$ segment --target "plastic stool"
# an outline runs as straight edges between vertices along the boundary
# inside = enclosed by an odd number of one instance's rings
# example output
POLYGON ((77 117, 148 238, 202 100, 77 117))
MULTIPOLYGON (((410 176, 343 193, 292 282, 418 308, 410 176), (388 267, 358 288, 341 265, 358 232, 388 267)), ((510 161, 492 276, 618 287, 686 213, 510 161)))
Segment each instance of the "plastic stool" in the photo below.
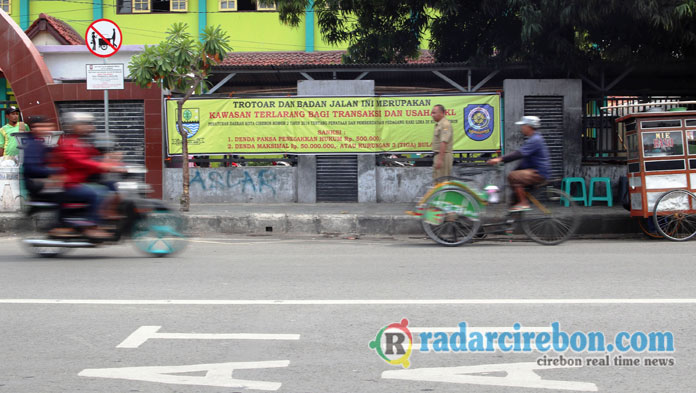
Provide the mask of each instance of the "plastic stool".
MULTIPOLYGON (((561 186, 562 190, 568 194, 571 198, 570 199, 574 201, 578 201, 582 202, 584 206, 587 206, 587 199, 586 190, 585 179, 580 177, 568 177, 562 179, 561 186), (571 192, 571 187, 573 183, 579 183, 581 188, 582 194, 581 196, 573 196, 571 192)), ((562 201, 565 207, 569 206, 569 202, 564 200, 562 201)))
POLYGON ((590 182, 588 200, 588 206, 592 206, 593 201, 603 201, 607 202, 609 207, 613 206, 613 201, 610 178, 605 177, 591 177, 590 182), (606 194, 603 196, 594 196, 594 187, 595 183, 605 183, 606 189, 606 194))

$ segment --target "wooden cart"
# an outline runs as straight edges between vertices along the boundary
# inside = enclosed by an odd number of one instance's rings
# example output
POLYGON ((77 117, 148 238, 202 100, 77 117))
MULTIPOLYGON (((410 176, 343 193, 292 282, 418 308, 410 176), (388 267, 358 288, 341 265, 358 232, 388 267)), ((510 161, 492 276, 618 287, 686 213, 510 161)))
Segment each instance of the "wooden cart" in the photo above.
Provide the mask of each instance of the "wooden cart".
POLYGON ((628 155, 628 174, 630 201, 630 213, 632 217, 651 218, 659 234, 669 239, 678 241, 687 240, 696 235, 696 177, 696 111, 653 111, 629 114, 615 120, 624 123, 625 130, 625 143, 628 155))

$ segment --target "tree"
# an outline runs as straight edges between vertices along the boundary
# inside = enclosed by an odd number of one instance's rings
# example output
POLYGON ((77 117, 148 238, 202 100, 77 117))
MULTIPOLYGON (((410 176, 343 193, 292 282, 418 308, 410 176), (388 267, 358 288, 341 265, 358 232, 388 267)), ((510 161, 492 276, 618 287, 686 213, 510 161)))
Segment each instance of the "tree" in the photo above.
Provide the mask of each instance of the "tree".
POLYGON ((218 26, 207 26, 201 34, 199 40, 194 40, 188 30, 187 23, 175 23, 167 30, 167 39, 155 46, 146 46, 143 52, 133 57, 129 65, 130 77, 140 87, 149 87, 156 85, 163 89, 182 94, 181 99, 177 101, 177 129, 182 138, 182 172, 183 190, 180 202, 182 211, 188 211, 190 206, 187 130, 183 124, 183 107, 187 100, 195 94, 200 94, 209 75, 210 67, 221 63, 230 50, 228 35, 218 26))
MULTIPOLYGON (((651 62, 693 62, 696 55, 696 0, 537 0, 490 0, 482 1, 448 0, 405 1, 385 0, 378 2, 370 0, 315 0, 314 5, 321 33, 330 44, 349 45, 345 62, 382 63, 402 62, 417 55, 420 46, 426 41, 438 62, 465 62, 473 65, 523 63, 542 66, 552 65, 570 71, 584 70, 598 61, 628 64, 651 62)), ((310 0, 276 0, 282 22, 297 26, 310 0)))

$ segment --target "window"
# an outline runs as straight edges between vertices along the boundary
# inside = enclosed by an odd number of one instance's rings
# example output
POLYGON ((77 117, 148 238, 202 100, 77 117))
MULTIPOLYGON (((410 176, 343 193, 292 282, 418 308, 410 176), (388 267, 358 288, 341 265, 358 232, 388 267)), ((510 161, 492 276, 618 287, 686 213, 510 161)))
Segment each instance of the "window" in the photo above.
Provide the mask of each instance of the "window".
POLYGON ((666 128, 681 128, 681 120, 656 120, 654 121, 641 121, 641 129, 666 128))
POLYGON ((132 12, 135 13, 150 12, 150 1, 148 0, 131 0, 133 1, 132 12))
POLYGON ((682 155, 684 154, 683 143, 683 135, 681 131, 667 131, 665 132, 645 132, 642 134, 643 150, 643 155, 647 158, 652 157, 675 156, 682 155))
POLYGON ((220 4, 219 7, 220 11, 236 11, 237 9, 237 4, 236 0, 220 0, 220 4))
POLYGON ((638 139, 638 135, 636 134, 631 134, 626 136, 627 146, 626 146, 628 153, 628 158, 631 159, 638 159, 639 157, 638 139))
POLYGON ((276 11, 276 6, 275 1, 269 0, 220 0, 219 5, 219 10, 222 11, 276 11))
POLYGON ((257 8, 258 11, 274 11, 276 10, 276 6, 275 1, 261 0, 256 0, 258 1, 257 8))
POLYGON ((118 14, 145 13, 154 12, 152 13, 188 12, 188 0, 117 0, 117 8, 118 14))
POLYGON ((10 15, 11 12, 11 0, 0 0, 0 8, 10 15))
POLYGON ((168 3, 170 3, 170 11, 175 12, 182 12, 187 11, 187 0, 172 0, 168 3))

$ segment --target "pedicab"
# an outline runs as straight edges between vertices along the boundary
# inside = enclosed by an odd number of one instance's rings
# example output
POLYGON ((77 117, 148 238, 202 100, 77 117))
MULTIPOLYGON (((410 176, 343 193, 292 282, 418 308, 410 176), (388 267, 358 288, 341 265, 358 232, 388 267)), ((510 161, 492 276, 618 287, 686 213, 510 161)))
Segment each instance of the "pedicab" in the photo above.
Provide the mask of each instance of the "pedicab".
MULTIPOLYGON (((628 183, 630 200, 630 216, 654 222, 655 229, 661 236, 676 241, 683 241, 693 238, 696 234, 696 146, 696 112, 682 109, 666 111, 661 108, 656 108, 647 112, 632 113, 616 119, 616 123, 623 123, 626 132, 625 143, 628 155, 627 160, 628 183)), ((651 104, 611 106, 602 109, 635 106, 654 106, 667 104, 651 104)), ((696 103, 692 101, 669 103, 679 105, 696 103)))

